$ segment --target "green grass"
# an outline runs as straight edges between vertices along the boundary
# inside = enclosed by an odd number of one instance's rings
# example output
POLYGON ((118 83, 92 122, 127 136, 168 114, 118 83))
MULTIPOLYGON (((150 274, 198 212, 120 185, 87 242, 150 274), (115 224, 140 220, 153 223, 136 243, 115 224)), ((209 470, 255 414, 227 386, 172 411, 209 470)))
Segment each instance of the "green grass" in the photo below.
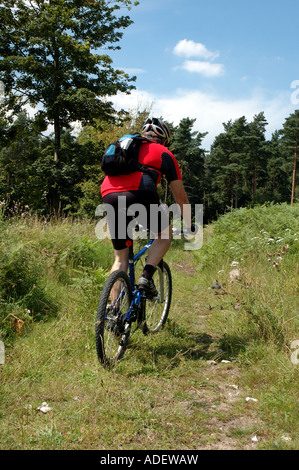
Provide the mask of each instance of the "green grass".
POLYGON ((0 222, 1 297, 0 330, 6 349, 5 365, 0 365, 0 449, 155 449, 298 449, 298 425, 297 400, 298 366, 291 361, 291 343, 299 338, 298 324, 299 206, 272 206, 235 211, 205 229, 204 244, 199 252, 183 251, 182 243, 175 241, 166 258, 173 272, 174 292, 169 320, 164 330, 157 335, 145 337, 138 330, 130 339, 129 346, 122 361, 112 371, 104 370, 97 361, 94 340, 94 321, 99 295, 112 263, 113 253, 109 243, 97 241, 94 234, 94 222, 66 220, 46 223, 33 217, 0 222), (45 401, 53 409, 44 415, 36 409, 45 401), (231 283, 230 270, 240 268, 240 277, 231 283), (223 288, 218 292, 210 288, 217 278, 223 288), (280 257, 278 267, 272 264, 280 257), (258 401, 246 401, 247 396, 258 401), (255 435, 259 442, 251 441, 255 435), (231 267, 233 261, 240 263, 231 267))

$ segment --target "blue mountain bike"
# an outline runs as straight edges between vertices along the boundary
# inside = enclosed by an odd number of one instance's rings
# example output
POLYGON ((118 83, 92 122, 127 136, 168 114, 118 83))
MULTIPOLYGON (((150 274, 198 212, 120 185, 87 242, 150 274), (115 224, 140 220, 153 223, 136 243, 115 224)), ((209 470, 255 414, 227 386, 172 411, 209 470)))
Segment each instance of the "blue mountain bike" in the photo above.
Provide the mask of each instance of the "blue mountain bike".
POLYGON ((138 262, 141 273, 146 261, 146 253, 154 241, 153 238, 134 255, 133 244, 129 247, 129 274, 119 270, 111 273, 105 283, 101 294, 96 317, 95 332, 96 350, 99 361, 105 367, 111 367, 123 357, 131 334, 139 328, 145 335, 157 332, 163 328, 168 316, 171 302, 172 290, 172 280, 170 268, 166 262, 162 260, 157 267, 153 279, 158 292, 156 297, 150 298, 144 291, 139 289, 136 283, 138 267, 138 262), (133 332, 133 322, 136 326, 133 332))

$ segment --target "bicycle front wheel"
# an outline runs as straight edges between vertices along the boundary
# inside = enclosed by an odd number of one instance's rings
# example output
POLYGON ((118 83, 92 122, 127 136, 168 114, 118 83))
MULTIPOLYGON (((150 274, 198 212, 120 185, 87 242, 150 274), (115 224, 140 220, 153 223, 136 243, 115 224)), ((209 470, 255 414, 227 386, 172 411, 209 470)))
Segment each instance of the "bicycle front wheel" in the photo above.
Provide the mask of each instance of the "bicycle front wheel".
POLYGON ((153 277, 153 280, 158 291, 158 296, 151 299, 146 299, 145 315, 145 319, 147 327, 147 332, 154 333, 160 330, 164 327, 166 321, 169 313, 171 303, 172 291, 172 280, 170 268, 166 262, 162 261, 157 267, 153 277))
POLYGON ((95 328, 95 338, 97 355, 99 360, 103 366, 111 366, 122 357, 125 351, 130 332, 130 325, 124 322, 124 317, 128 312, 131 304, 132 294, 130 281, 128 275, 123 271, 116 271, 111 273, 104 285, 100 299, 97 312, 95 328))

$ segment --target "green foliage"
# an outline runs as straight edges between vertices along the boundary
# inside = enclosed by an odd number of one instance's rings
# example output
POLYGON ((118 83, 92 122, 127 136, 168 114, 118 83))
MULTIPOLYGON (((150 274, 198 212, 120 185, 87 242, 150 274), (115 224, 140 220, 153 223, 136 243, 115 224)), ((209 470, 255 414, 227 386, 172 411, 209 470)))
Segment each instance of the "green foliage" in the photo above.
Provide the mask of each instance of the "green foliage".
POLYGON ((232 352, 237 345, 237 349, 249 340, 262 340, 272 344, 279 349, 287 348, 291 341, 298 331, 298 286, 299 274, 298 270, 299 262, 299 205, 290 205, 284 204, 278 205, 270 204, 249 209, 243 208, 221 216, 213 225, 212 235, 199 252, 195 254, 201 272, 214 270, 214 275, 221 282, 229 286, 229 282, 236 283, 240 290, 237 295, 239 307, 242 298, 242 309, 239 313, 239 320, 236 324, 228 322, 227 326, 228 336, 223 340, 227 350, 232 352), (237 274, 235 281, 230 281, 228 274, 234 270, 237 274), (240 333, 240 322, 244 322, 240 333))
POLYGON ((188 118, 182 119, 178 127, 174 129, 174 136, 171 149, 177 159, 180 166, 185 188, 189 198, 190 204, 202 203, 204 197, 205 183, 205 175, 204 165, 205 153, 201 147, 202 140, 207 133, 203 133, 192 131, 195 121, 188 118))
POLYGON ((242 208, 231 212, 219 217, 217 221, 213 226, 213 238, 204 244, 199 255, 201 266, 204 268, 214 261, 214 256, 220 257, 228 262, 236 261, 240 261, 241 257, 249 262, 251 256, 255 256, 259 251, 257 248, 261 249, 264 256, 265 250, 273 250, 277 249, 283 245, 288 245, 290 252, 296 252, 299 246, 298 240, 299 226, 299 205, 292 206, 285 204, 266 204, 261 206, 257 206, 253 208, 242 208))
POLYGON ((15 205, 30 207, 30 211, 45 215, 56 213, 67 213, 93 216, 96 207, 99 203, 99 189, 102 173, 100 169, 101 156, 104 146, 100 143, 89 142, 81 143, 67 131, 63 132, 61 138, 61 159, 56 163, 51 156, 54 146, 52 137, 42 138, 36 131, 34 127, 34 121, 23 112, 8 129, 6 139, 6 144, 0 151, 0 165, 2 169, 0 180, 0 194, 5 198, 8 213, 15 212, 15 205), (85 197, 87 184, 94 186, 94 194, 88 195, 89 205, 80 199, 85 197), (96 184, 98 188, 97 195, 95 188, 96 184))
MULTIPOLYGON (((57 315, 62 301, 59 292, 62 286, 75 288, 90 296, 91 301, 99 296, 99 292, 106 278, 112 262, 112 251, 109 256, 109 247, 84 232, 84 224, 77 224, 71 220, 54 223, 45 223, 27 215, 24 219, 16 217, 9 222, 1 221, 0 228, 0 331, 3 337, 12 339, 25 328, 35 322, 45 321, 57 315)), ((91 227, 87 220, 86 227, 91 227)))
POLYGON ((42 267, 38 256, 35 250, 28 245, 14 245, 10 247, 2 240, 0 256, 0 267, 1 271, 0 278, 1 308, 0 314, 1 328, 5 335, 11 335, 14 331, 10 320, 15 318, 17 322, 25 322, 45 320, 49 317, 57 313, 57 305, 52 296, 46 291, 44 282, 42 279, 42 267))
POLYGON ((101 98, 114 95, 119 91, 128 92, 134 87, 129 84, 132 80, 122 71, 114 69, 109 55, 94 52, 102 48, 119 49, 115 44, 119 42, 123 34, 121 30, 127 28, 132 22, 128 16, 118 14, 121 7, 131 8, 132 4, 130 0, 115 0, 111 2, 79 0, 70 1, 58 0, 47 2, 34 1, 29 3, 17 0, 13 1, 8 0, 3 2, 0 11, 0 78, 5 84, 6 94, 5 109, 18 113, 26 103, 32 106, 42 105, 43 109, 38 113, 39 123, 43 126, 53 123, 55 135, 55 148, 54 159, 58 160, 60 149, 60 134, 63 127, 68 128, 72 122, 79 120, 84 124, 90 123, 96 118, 111 119, 114 112, 111 102, 101 98))

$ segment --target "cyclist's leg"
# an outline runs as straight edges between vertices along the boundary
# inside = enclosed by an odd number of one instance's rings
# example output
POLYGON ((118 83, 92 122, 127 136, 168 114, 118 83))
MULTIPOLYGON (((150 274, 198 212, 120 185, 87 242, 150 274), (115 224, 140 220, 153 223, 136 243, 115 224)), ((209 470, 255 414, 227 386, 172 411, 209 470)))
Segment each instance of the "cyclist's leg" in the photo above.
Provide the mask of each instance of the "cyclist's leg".
POLYGON ((127 272, 128 268, 129 260, 129 248, 127 247, 123 249, 114 249, 114 262, 111 269, 110 273, 117 270, 121 270, 127 272))
POLYGON ((149 250, 147 260, 147 264, 151 265, 155 267, 158 265, 161 260, 165 255, 170 248, 172 232, 172 226, 170 225, 157 235, 157 237, 151 246, 149 250))
POLYGON ((168 213, 160 203, 158 195, 156 194, 156 200, 154 204, 154 211, 158 206, 158 211, 153 213, 159 218, 153 218, 154 224, 152 220, 151 215, 151 206, 148 211, 150 218, 148 224, 153 237, 155 239, 149 250, 145 267, 141 276, 138 282, 138 286, 147 292, 151 297, 155 297, 159 294, 153 280, 153 276, 159 263, 163 258, 167 252, 171 244, 172 230, 168 213))
MULTIPOLYGON (((128 260, 129 253, 128 252, 129 248, 124 248, 126 249, 118 250, 114 249, 114 258, 115 256, 114 262, 110 271, 110 274, 114 272, 119 270, 124 272, 127 273, 129 261, 128 260)), ((115 283, 111 290, 111 299, 113 303, 117 299, 120 294, 122 288, 121 283, 115 283)), ((118 307, 118 305, 115 306, 118 307)))
POLYGON ((160 233, 159 233, 157 237, 151 246, 148 254, 146 264, 143 271, 141 276, 138 281, 138 286, 146 292, 151 298, 158 296, 158 291, 153 280, 154 275, 157 267, 160 262, 163 258, 167 252, 170 246, 171 240, 170 236, 168 236, 172 231, 171 227, 169 226, 160 233))
POLYGON ((126 204, 129 205, 131 196, 129 192, 117 193, 111 193, 104 197, 104 203, 111 205, 114 210, 107 213, 107 217, 109 229, 114 250, 114 261, 110 273, 111 273, 117 270, 121 270, 127 273, 128 267, 129 250, 127 242, 131 239, 130 238, 127 233, 127 226, 132 217, 127 217, 126 208, 121 208, 121 211, 125 211, 123 217, 125 220, 125 232, 123 229, 120 236, 119 231, 119 197, 126 197, 126 204))

